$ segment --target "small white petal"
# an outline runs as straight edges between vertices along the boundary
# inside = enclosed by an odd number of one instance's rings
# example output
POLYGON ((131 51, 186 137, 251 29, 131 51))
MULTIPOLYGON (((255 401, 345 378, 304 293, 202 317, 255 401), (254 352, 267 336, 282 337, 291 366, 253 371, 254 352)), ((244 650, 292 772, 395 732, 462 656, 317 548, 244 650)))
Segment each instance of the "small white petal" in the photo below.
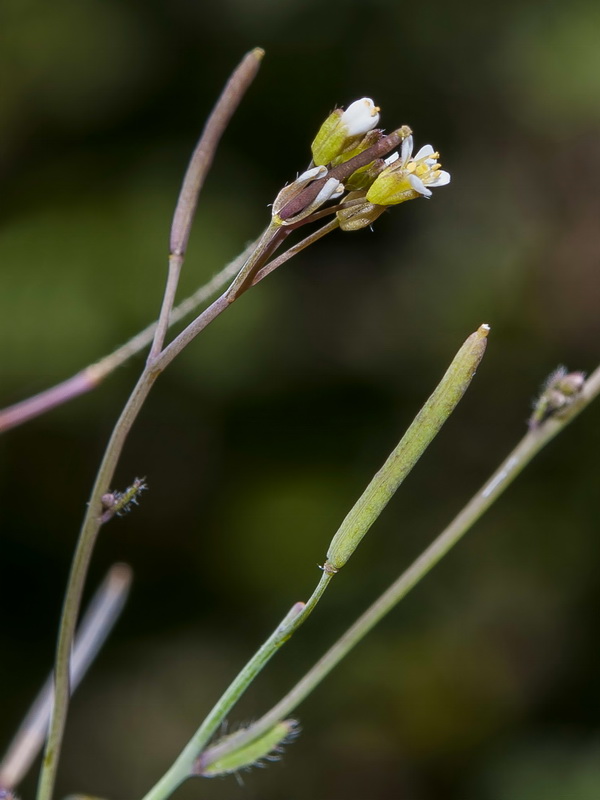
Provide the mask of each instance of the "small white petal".
POLYGON ((327 173, 327 168, 324 166, 318 166, 307 170, 298 176, 296 180, 299 182, 308 182, 314 179, 322 177, 327 173))
POLYGON ((427 144, 420 148, 420 149, 414 157, 414 160, 417 161, 428 156, 430 156, 435 152, 433 147, 429 144, 427 144))
POLYGON ((340 181, 334 178, 329 178, 322 187, 317 196, 311 205, 312 207, 316 208, 327 201, 333 196, 339 194, 340 181))
POLYGON ((391 154, 391 155, 384 159, 385 164, 389 166, 390 165, 392 164, 400 158, 399 153, 396 151, 391 154))
POLYGON ((405 167, 412 154, 414 142, 411 134, 405 139, 403 140, 401 148, 401 155, 400 155, 402 167, 405 167))
POLYGON ((373 129, 377 124, 379 120, 379 109, 375 105, 372 99, 368 98, 363 98, 350 104, 341 117, 341 121, 345 126, 348 137, 364 134, 373 129))
POLYGON ((414 174, 410 174, 408 177, 408 181, 413 189, 420 194, 426 197, 431 197, 432 193, 425 185, 421 179, 414 174))
POLYGON ((429 182, 429 185, 434 187, 446 185, 450 183, 451 179, 450 173, 441 169, 437 174, 437 178, 429 182))

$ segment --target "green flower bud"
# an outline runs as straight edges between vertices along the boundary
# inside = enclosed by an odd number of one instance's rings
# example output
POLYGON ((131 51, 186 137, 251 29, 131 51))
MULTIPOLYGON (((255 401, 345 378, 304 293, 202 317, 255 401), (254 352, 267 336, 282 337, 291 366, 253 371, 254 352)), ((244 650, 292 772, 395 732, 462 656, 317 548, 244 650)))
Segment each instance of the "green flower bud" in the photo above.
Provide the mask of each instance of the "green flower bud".
POLYGON ((363 98, 350 104, 346 110, 336 109, 325 121, 319 130, 311 146, 313 160, 316 165, 326 165, 330 163, 343 152, 359 142, 362 137, 376 126, 379 120, 379 110, 370 98, 363 98))

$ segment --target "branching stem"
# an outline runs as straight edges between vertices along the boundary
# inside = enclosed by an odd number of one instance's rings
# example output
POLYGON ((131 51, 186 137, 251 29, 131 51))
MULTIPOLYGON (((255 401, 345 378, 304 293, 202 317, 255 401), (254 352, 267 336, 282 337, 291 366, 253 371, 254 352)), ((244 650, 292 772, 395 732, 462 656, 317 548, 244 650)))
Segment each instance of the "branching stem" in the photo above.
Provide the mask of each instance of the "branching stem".
POLYGON ((600 366, 588 379, 577 402, 572 405, 564 416, 549 418, 537 428, 528 432, 483 486, 450 524, 393 584, 372 605, 278 703, 254 724, 202 753, 202 763, 205 767, 254 740, 291 714, 297 707, 386 614, 396 606, 462 538, 473 525, 510 485, 541 449, 559 433, 593 400, 600 394, 600 366))

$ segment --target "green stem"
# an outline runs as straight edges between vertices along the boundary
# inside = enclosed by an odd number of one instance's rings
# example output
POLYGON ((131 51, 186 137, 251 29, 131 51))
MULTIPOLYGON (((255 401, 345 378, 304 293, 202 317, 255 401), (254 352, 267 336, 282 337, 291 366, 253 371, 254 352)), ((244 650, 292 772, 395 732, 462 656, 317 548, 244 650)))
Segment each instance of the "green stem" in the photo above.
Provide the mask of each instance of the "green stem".
POLYGON ((274 631, 247 663, 217 702, 202 724, 169 769, 145 796, 143 800, 162 800, 170 796, 180 784, 195 772, 198 756, 242 695, 266 664, 309 616, 322 596, 334 575, 323 571, 320 581, 308 602, 295 604, 274 631))
POLYGON ((283 699, 254 724, 202 753, 202 763, 205 767, 255 740, 291 713, 318 685, 326 676, 379 621, 397 605, 460 540, 474 524, 508 487, 540 450, 568 425, 600 392, 600 367, 598 367, 586 382, 579 398, 564 415, 552 417, 535 429, 528 432, 483 486, 450 524, 414 562, 386 591, 346 632, 325 654, 283 699))
MULTIPOLYGON (((183 263, 199 193, 220 139, 232 114, 255 76, 264 52, 257 47, 244 57, 230 78, 211 113, 187 170, 173 218, 170 241, 171 255, 167 285, 149 359, 116 424, 99 468, 74 555, 66 591, 59 629, 54 672, 54 703, 38 786, 37 800, 51 800, 54 788, 70 697, 70 657, 83 591, 92 554, 102 522, 102 495, 107 491, 128 434, 155 380, 178 353, 176 348, 169 355, 162 349, 177 285, 179 273, 183 263)), ((193 328, 193 334, 186 339, 186 344, 229 305, 221 296, 187 328, 193 328)))
POLYGON ((249 661, 225 692, 172 766, 150 791, 143 800, 164 800, 187 778, 194 774, 200 774, 206 766, 203 757, 201 762, 197 759, 209 740, 241 695, 279 648, 305 620, 312 611, 332 577, 346 562, 357 545, 379 515, 393 494, 452 412, 469 385, 484 354, 489 327, 483 324, 462 346, 434 392, 425 404, 399 444, 367 487, 332 539, 321 580, 305 608, 296 606, 249 661))
MULTIPOLYGON (((99 468, 77 544, 67 585, 59 629, 54 674, 55 699, 38 787, 37 800, 49 800, 52 796, 66 720, 70 695, 69 665, 72 645, 84 587, 93 550, 102 522, 102 495, 107 492, 128 434, 158 376, 178 353, 173 351, 170 358, 161 359, 161 363, 144 369, 115 426, 99 468)), ((192 323, 196 335, 229 306, 223 294, 192 323)))

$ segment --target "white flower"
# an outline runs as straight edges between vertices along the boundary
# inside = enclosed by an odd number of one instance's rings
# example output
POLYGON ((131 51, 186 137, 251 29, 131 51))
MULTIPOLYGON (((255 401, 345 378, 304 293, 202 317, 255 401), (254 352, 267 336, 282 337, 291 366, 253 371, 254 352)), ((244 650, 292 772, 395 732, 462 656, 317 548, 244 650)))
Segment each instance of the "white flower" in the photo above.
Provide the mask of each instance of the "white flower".
POLYGON ((399 156, 395 153, 384 161, 388 165, 378 176, 367 193, 367 201, 383 205, 392 205, 421 196, 429 198, 432 194, 430 187, 436 187, 446 185, 450 182, 451 178, 450 174, 442 169, 438 161, 439 155, 430 144, 423 146, 413 158, 413 139, 412 135, 403 140, 399 156))
POLYGON ((351 103, 341 116, 340 121, 344 128, 347 138, 364 134, 376 127, 380 119, 379 109, 370 98, 362 98, 351 103))

